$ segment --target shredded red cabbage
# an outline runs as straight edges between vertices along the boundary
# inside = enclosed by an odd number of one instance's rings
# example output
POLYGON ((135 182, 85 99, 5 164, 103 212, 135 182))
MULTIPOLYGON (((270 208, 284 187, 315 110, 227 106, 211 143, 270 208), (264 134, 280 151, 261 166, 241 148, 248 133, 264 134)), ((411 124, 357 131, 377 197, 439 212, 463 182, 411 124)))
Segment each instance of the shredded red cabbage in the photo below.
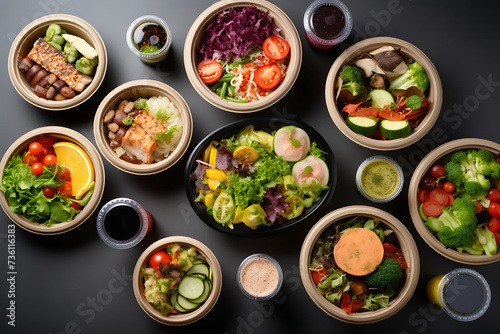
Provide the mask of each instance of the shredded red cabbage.
POLYGON ((208 25, 205 31, 199 51, 200 58, 204 60, 208 59, 225 60, 232 57, 245 56, 255 46, 261 47, 266 38, 279 34, 279 30, 275 25, 272 18, 265 12, 255 7, 246 7, 235 9, 231 7, 218 15, 216 20, 208 25))
POLYGON ((274 188, 269 188, 263 196, 263 197, 267 203, 263 205, 263 208, 266 213, 267 217, 264 219, 267 221, 273 223, 279 218, 282 212, 283 214, 289 205, 285 200, 281 191, 281 187, 279 185, 274 188))

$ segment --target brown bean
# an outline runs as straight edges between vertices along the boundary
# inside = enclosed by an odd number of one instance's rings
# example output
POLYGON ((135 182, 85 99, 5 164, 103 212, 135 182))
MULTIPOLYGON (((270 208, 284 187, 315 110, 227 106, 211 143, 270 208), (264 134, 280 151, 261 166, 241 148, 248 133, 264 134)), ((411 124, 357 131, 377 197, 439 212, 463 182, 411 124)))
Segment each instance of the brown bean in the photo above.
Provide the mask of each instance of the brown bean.
POLYGON ((119 104, 117 109, 121 110, 123 111, 125 107, 128 103, 130 101, 126 100, 122 100, 119 104))
POLYGON ((123 112, 125 111, 120 110, 116 110, 115 115, 113 121, 115 123, 116 123, 121 126, 125 126, 128 127, 128 125, 124 124, 123 121, 127 116, 128 115, 123 112))
POLYGON ((48 84, 51 85, 53 85, 58 79, 58 78, 55 74, 51 73, 49 76, 48 80, 48 84))
POLYGON ((38 83, 38 85, 43 86, 41 87, 46 87, 46 89, 49 84, 48 85, 49 78, 51 74, 47 74, 46 76, 41 79, 38 83))
POLYGON ((36 73, 42 69, 42 67, 38 64, 36 64, 30 68, 26 74, 26 79, 29 81, 35 74, 36 73))
POLYGON ((106 124, 107 124, 111 122, 115 116, 115 111, 113 110, 109 110, 106 114, 103 121, 105 125, 106 124))
POLYGON ((108 138, 111 140, 115 140, 116 134, 116 133, 109 131, 108 134, 108 138))
POLYGON ((124 108, 124 110, 123 111, 128 114, 129 113, 133 110, 134 110, 135 103, 131 101, 129 102, 128 102, 124 108))
POLYGON ((75 96, 75 92, 74 91, 71 87, 67 86, 63 86, 59 91, 63 96, 69 99, 69 98, 73 98, 75 96))
POLYGON ((54 100, 57 101, 62 101, 67 99, 60 93, 57 93, 54 97, 54 100))
POLYGON ((115 133, 119 130, 120 126, 118 124, 114 123, 109 123, 107 126, 107 127, 110 131, 115 133))
MULTIPOLYGON (((41 69, 41 70, 34 74, 30 81, 30 85, 34 88, 41 79, 48 75, 48 73, 45 69, 41 69)), ((42 86, 43 88, 43 85, 39 85, 42 86)))
POLYGON ((25 57, 19 64, 18 66, 19 70, 20 70, 24 73, 28 72, 31 67, 35 64, 29 57, 25 57))
POLYGON ((115 141, 119 142, 120 143, 125 135, 127 131, 127 128, 123 127, 119 127, 118 131, 116 132, 115 141))
POLYGON ((140 111, 136 109, 133 110, 127 115, 134 118, 141 113, 140 112, 140 111))
POLYGON ((47 92, 47 88, 37 85, 36 85, 34 93, 39 97, 47 99, 46 98, 47 92))
POLYGON ((57 93, 57 90, 53 87, 52 86, 48 88, 46 96, 49 100, 53 99, 57 93))
POLYGON ((66 83, 62 80, 58 79, 60 80, 55 81, 53 84, 54 87, 59 91, 66 83))

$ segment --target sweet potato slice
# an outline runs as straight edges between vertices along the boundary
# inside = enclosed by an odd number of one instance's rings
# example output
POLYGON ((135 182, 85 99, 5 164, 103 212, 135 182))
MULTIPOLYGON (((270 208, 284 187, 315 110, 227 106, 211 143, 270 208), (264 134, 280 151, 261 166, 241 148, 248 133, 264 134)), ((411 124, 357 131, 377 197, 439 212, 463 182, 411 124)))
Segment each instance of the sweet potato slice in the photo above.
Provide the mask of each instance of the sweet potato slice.
POLYGON ((363 228, 355 228, 345 232, 339 240, 334 249, 334 259, 339 268, 348 273, 357 276, 361 276, 366 275, 374 271, 376 267, 383 260, 384 251, 382 243, 377 235, 373 231, 363 228))

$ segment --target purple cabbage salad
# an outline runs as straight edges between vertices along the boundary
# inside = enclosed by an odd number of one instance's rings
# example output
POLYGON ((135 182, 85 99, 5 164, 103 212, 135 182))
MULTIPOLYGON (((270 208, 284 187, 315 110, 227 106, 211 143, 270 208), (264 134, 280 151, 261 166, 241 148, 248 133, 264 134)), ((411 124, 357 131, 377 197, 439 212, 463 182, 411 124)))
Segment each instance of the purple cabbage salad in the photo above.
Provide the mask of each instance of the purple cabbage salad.
POLYGON ((245 7, 236 9, 231 7, 219 14, 216 20, 208 25, 205 31, 199 51, 199 56, 201 60, 211 59, 218 60, 224 60, 236 57, 243 57, 254 47, 261 47, 267 38, 274 35, 279 35, 279 29, 275 25, 272 18, 265 12, 255 7, 245 7))

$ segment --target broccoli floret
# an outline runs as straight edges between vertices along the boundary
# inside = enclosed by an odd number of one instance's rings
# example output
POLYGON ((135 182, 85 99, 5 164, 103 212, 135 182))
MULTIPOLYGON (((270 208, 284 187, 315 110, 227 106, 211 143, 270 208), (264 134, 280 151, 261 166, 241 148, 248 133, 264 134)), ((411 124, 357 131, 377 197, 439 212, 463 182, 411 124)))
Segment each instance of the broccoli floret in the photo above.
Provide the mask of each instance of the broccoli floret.
POLYGON ((500 174, 500 164, 495 159, 492 153, 488 151, 480 149, 481 150, 463 150, 453 153, 450 160, 445 166, 446 176, 447 180, 454 183, 459 194, 463 192, 468 195, 465 197, 472 200, 481 200, 485 198, 491 186, 491 182, 484 176, 490 176, 494 178, 496 174, 500 174))
POLYGON ((412 86, 416 86, 418 88, 423 92, 425 92, 429 85, 429 79, 423 67, 417 62, 413 62, 408 65, 409 70, 397 77, 392 80, 390 86, 389 90, 391 91, 397 89, 406 89, 412 86))
POLYGON ((354 97, 360 96, 364 96, 367 90, 364 84, 364 74, 362 70, 356 66, 350 65, 344 65, 339 75, 343 82, 342 85, 342 89, 346 89, 350 91, 354 97))
POLYGON ((442 208, 442 213, 438 218, 443 224, 438 233, 438 237, 445 246, 454 248, 461 247, 472 246, 474 239, 474 230, 476 226, 477 219, 474 213, 476 206, 472 201, 461 198, 457 198, 451 207, 442 208))
POLYGON ((365 282, 367 286, 381 288, 388 288, 396 286, 399 282, 402 277, 402 267, 400 263, 393 259, 389 257, 384 257, 380 264, 376 268, 366 279, 365 282))

